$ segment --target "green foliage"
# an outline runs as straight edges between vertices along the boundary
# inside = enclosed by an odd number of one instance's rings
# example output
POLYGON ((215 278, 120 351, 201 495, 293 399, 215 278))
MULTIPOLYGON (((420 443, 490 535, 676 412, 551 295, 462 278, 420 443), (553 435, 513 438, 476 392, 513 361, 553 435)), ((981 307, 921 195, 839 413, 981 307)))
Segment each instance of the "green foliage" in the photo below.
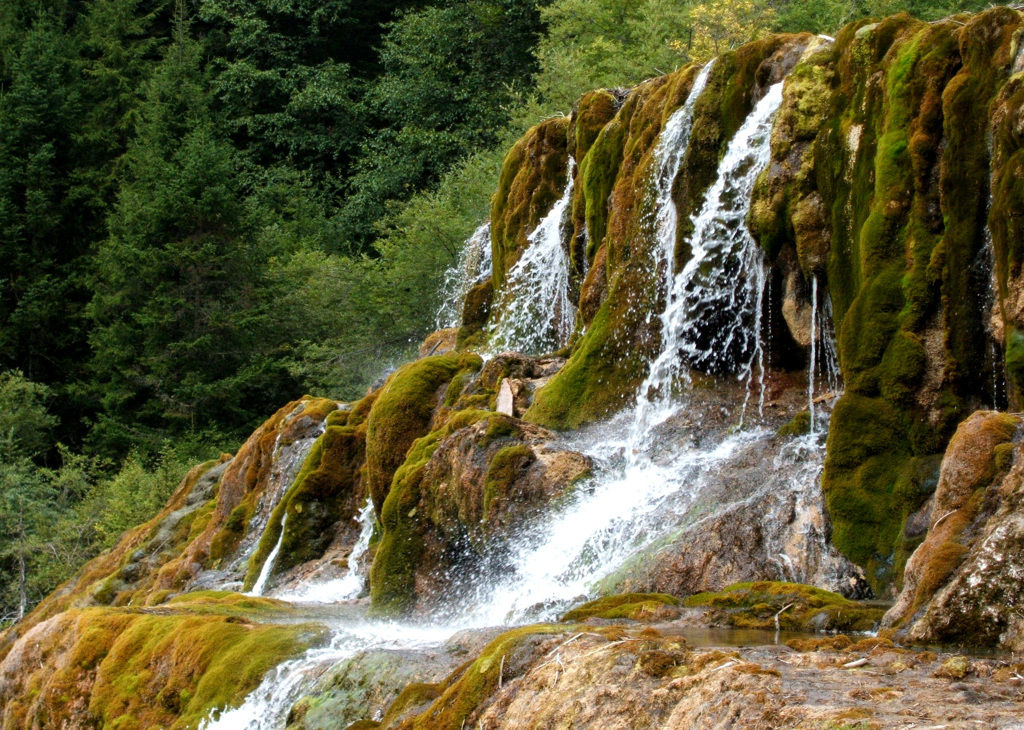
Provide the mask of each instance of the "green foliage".
POLYGON ((454 162, 498 143, 511 106, 537 67, 532 51, 541 27, 535 0, 473 0, 439 3, 404 14, 389 27, 381 48, 382 73, 369 88, 365 102, 381 128, 364 141, 362 153, 347 184, 348 193, 341 216, 342 226, 350 239, 364 244, 373 238, 376 223, 388 215, 388 201, 407 200, 411 194, 435 183, 454 162))

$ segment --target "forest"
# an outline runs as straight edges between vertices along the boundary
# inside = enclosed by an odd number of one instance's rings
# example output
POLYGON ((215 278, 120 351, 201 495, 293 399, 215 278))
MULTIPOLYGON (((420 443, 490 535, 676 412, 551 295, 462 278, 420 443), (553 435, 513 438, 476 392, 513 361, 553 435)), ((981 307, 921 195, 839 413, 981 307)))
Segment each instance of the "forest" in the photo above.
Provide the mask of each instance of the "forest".
POLYGON ((382 375, 404 361, 436 326, 440 282, 467 238, 487 215, 505 150, 527 129, 546 118, 567 113, 587 89, 627 87, 773 32, 807 30, 826 34, 855 19, 904 12, 927 21, 989 6, 977 0, 641 0, 319 0, 0 0, 0 483, 0 625, 17 618, 128 529, 158 511, 190 465, 236 447, 277 405, 305 394, 341 400, 358 398, 382 375))

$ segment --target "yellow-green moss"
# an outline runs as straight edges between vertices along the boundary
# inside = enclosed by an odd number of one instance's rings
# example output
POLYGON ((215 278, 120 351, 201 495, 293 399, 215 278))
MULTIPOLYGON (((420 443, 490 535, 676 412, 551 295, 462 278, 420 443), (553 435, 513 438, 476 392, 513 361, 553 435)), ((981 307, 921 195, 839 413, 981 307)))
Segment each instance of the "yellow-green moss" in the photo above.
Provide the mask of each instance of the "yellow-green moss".
POLYGON ((659 608, 679 605, 678 599, 667 594, 655 593, 627 593, 600 598, 586 603, 568 612, 561 617, 560 621, 580 622, 590 618, 643 620, 656 614, 659 608))
POLYGON ((366 484, 378 514, 382 513, 385 500, 398 467, 405 461, 406 453, 415 440, 428 432, 434 409, 440 399, 439 390, 461 371, 481 367, 482 361, 478 355, 453 353, 425 358, 405 365, 391 375, 373 405, 367 420, 366 451, 366 484))
POLYGON ((885 613, 883 609, 863 605, 834 593, 802 584, 763 581, 732 584, 721 592, 697 594, 684 599, 683 604, 688 607, 704 607, 716 610, 725 624, 736 628, 797 630, 802 631, 828 630, 837 631, 869 631, 875 628, 885 613))
POLYGON ((219 605, 213 594, 204 594, 200 600, 175 602, 157 612, 117 609, 73 609, 59 616, 56 629, 40 633, 38 650, 45 656, 62 655, 67 660, 28 667, 18 681, 35 695, 35 720, 42 727, 77 726, 84 721, 91 727, 194 729, 213 710, 237 704, 258 685, 266 671, 329 637, 325 628, 314 624, 257 625, 235 613, 239 603, 224 596, 234 607, 219 605))
POLYGON ((810 432, 811 422, 809 411, 800 411, 786 424, 781 427, 777 430, 776 435, 781 438, 786 438, 804 435, 810 432))

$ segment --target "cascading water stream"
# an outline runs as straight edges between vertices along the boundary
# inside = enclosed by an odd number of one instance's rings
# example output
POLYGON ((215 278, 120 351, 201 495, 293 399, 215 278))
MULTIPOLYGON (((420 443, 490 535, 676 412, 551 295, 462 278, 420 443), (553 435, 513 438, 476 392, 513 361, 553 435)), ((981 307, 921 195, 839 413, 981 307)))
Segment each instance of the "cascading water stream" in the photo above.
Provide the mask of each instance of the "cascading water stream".
POLYGON ((280 534, 274 547, 263 563, 258 578, 249 594, 253 596, 262 596, 265 588, 273 569, 277 556, 279 553, 284 540, 287 515, 286 511, 282 517, 280 525, 280 534))
POLYGON ((356 598, 363 590, 369 566, 365 562, 373 533, 376 516, 371 499, 367 499, 366 503, 355 519, 361 526, 359 536, 349 556, 345 575, 340 578, 323 582, 306 582, 300 590, 279 593, 272 597, 292 602, 311 603, 331 603, 356 598))
POLYGON ((489 221, 480 226, 464 244, 459 261, 445 272, 441 289, 442 299, 436 318, 437 329, 456 327, 461 324, 462 304, 468 292, 473 286, 491 275, 492 255, 489 221))
POLYGON ((818 279, 816 273, 812 277, 812 308, 810 341, 810 361, 808 371, 808 402, 810 419, 810 435, 815 435, 815 389, 816 367, 817 333, 816 329, 818 312, 818 279))
POLYGON ((689 380, 688 366, 714 371, 728 371, 738 367, 749 384, 755 364, 760 367, 763 381, 763 351, 760 334, 761 306, 768 276, 762 251, 748 231, 745 222, 755 179, 768 162, 771 125, 782 98, 782 82, 773 85, 741 126, 730 143, 720 165, 717 180, 709 190, 700 213, 693 219, 694 231, 691 240, 692 257, 674 278, 662 318, 662 350, 653 362, 638 395, 631 453, 643 453, 655 428, 675 414, 679 406, 673 392, 679 380, 689 380))
POLYGON ((563 228, 573 193, 575 161, 570 157, 567 172, 567 181, 563 194, 529 237, 529 244, 520 258, 508 273, 502 297, 502 307, 489 336, 491 352, 511 350, 534 355, 555 350, 567 344, 574 325, 576 312, 575 307, 569 296, 569 273, 570 263, 563 236, 563 228))
MULTIPOLYGON (((816 439, 797 439, 791 445, 773 446, 773 430, 719 428, 702 440, 674 441, 667 450, 653 438, 652 431, 680 412, 682 403, 673 391, 677 380, 687 377, 686 365, 715 366, 746 379, 746 392, 753 368, 763 366, 760 339, 760 306, 767 280, 759 249, 746 230, 745 219, 754 180, 767 161, 770 127, 781 100, 781 84, 773 86, 742 126, 728 148, 702 210, 694 219, 693 258, 675 277, 670 269, 675 238, 674 207, 670 207, 672 181, 684 156, 695 103, 710 69, 705 67, 683 108, 667 124, 657 150, 659 199, 657 235, 668 277, 668 303, 662 316, 663 352, 653 361, 634 410, 579 435, 568 446, 587 453, 595 462, 594 477, 577 486, 565 506, 543 519, 532 521, 499 548, 502 568, 478 583, 476 596, 459 595, 458 605, 434 615, 435 626, 414 628, 388 623, 348 622, 336 628, 332 644, 278 667, 244 703, 203 728, 281 728, 290 705, 329 666, 373 646, 410 648, 438 645, 457 630, 552 618, 638 554, 675 529, 683 529, 708 515, 698 505, 717 498, 730 464, 767 464, 763 473, 744 482, 756 485, 740 502, 778 494, 793 496, 788 508, 810 511, 822 461, 822 448, 816 439), (763 458, 768 448, 776 451, 774 462, 763 458), (695 331, 709 334, 703 341, 694 337, 695 331)), ((772 543, 781 565, 780 577, 806 578, 807 570, 793 563, 791 538, 772 543)), ((548 233, 559 228, 571 191, 571 173, 566 194, 542 225, 548 233)), ((811 553, 820 535, 807 534, 804 548, 811 553)), ((539 229, 534 235, 535 247, 552 241, 539 229)), ((686 411, 700 411, 695 398, 686 411)), ((557 250, 564 256, 559 233, 557 250)))

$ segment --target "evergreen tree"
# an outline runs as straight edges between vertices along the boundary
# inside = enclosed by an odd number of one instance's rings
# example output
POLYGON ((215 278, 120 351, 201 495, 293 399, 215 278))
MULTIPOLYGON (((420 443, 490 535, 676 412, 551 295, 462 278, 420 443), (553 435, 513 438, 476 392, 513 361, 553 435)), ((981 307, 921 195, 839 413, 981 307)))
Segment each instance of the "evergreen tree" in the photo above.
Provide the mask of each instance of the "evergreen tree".
POLYGON ((242 432, 272 403, 287 400, 293 389, 274 359, 279 339, 269 334, 269 291, 263 276, 271 253, 257 234, 240 179, 237 154, 217 127, 203 83, 200 45, 189 37, 187 24, 182 17, 173 42, 148 85, 135 140, 124 162, 124 176, 114 213, 109 220, 110 234, 97 251, 95 293, 89 310, 95 324, 91 340, 97 390, 104 412, 92 431, 92 446, 123 454, 142 441, 154 447, 164 435, 208 428, 242 432))

